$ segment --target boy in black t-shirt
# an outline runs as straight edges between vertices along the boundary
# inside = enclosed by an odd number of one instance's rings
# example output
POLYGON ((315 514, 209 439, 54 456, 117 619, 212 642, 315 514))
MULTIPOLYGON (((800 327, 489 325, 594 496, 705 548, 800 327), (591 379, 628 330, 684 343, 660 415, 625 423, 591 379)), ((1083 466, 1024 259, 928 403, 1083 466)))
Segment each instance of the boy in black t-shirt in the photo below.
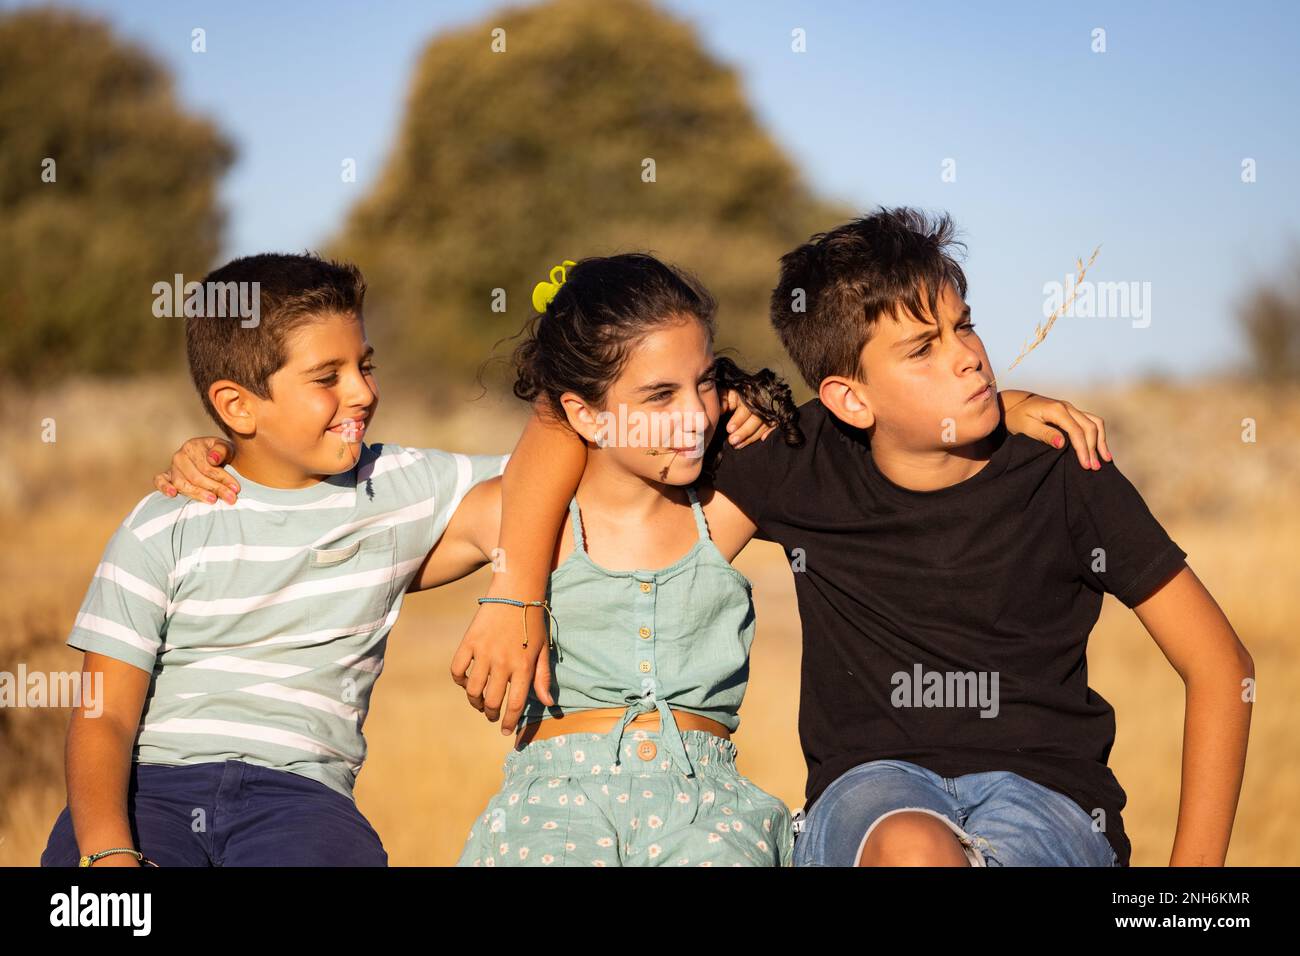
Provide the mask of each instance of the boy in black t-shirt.
POLYGON ((714 486, 755 522, 758 537, 781 543, 792 562, 804 635, 799 729, 808 767, 806 817, 796 843, 796 865, 1128 865, 1130 849, 1120 816, 1126 796, 1106 764, 1115 733, 1114 711, 1087 683, 1086 645, 1106 591, 1133 609, 1188 686, 1182 797, 1171 865, 1223 865, 1244 767, 1254 666, 1222 612, 1127 479, 1108 460, 1092 475, 1069 462, 1069 453, 1006 431, 994 393, 993 371, 965 304, 966 277, 951 255, 952 221, 886 209, 819 236, 785 256, 771 314, 785 347, 818 396, 799 409, 805 447, 765 441, 724 456, 714 486))
MULTIPOLYGON (((724 452, 704 501, 712 536, 729 560, 752 535, 782 544, 794 572, 803 636, 799 731, 808 769, 803 825, 795 844, 796 865, 1129 865, 1130 847, 1120 819, 1126 796, 1106 764, 1116 729, 1111 705, 1087 686, 1086 645, 1106 591, 1133 609, 1187 686, 1182 795, 1171 865, 1223 865, 1243 776, 1254 665, 1223 614, 1134 489, 1109 460, 1090 460, 1084 444, 1097 443, 1096 426, 1067 404, 1034 416, 1062 427, 1095 474, 1084 474, 1060 439, 1050 448, 1045 433, 1008 434, 1008 418, 1022 428, 1031 399, 1000 392, 965 302, 966 278, 953 256, 953 223, 905 209, 883 210, 815 237, 784 257, 771 317, 789 355, 818 396, 799 408, 802 447, 771 440, 724 452)), ((566 428, 532 425, 536 446, 527 455, 528 503, 508 493, 503 498, 502 541, 515 569, 495 582, 523 601, 543 596, 549 551, 588 451, 566 428)), ((512 731, 531 681, 545 689, 549 675, 537 648, 520 650, 517 621, 484 606, 461 643, 452 670, 473 705, 512 731)))

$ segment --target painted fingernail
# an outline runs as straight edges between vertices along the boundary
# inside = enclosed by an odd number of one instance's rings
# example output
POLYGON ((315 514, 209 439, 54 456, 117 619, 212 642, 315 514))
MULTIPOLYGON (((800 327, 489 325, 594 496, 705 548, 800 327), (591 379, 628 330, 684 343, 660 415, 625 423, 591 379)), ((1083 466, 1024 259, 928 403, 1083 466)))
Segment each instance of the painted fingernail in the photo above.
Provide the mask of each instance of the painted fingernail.
POLYGON ((216 499, 215 495, 209 492, 210 493, 205 493, 205 500, 211 504, 215 503, 216 499))
POLYGON ((1053 446, 1058 448, 1062 447, 1063 439, 1059 436, 1054 436, 1052 442, 1053 446))
POLYGON ((218 463, 220 459, 219 454, 215 451, 211 451, 208 456, 209 461, 213 463, 214 465, 218 463))

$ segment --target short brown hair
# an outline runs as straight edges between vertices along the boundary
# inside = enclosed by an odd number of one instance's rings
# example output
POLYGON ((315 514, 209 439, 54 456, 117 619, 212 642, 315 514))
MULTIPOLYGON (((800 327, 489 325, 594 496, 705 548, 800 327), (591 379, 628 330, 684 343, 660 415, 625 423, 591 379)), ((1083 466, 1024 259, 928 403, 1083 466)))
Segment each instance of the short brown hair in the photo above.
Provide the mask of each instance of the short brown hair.
POLYGON ((232 435, 212 404, 207 392, 214 381, 232 380, 262 398, 270 398, 269 378, 288 362, 285 342, 290 332, 326 314, 362 315, 366 284, 360 270, 353 264, 323 259, 313 254, 279 254, 269 253, 237 258, 208 274, 203 281, 206 291, 211 283, 222 283, 223 312, 217 316, 190 316, 185 319, 186 345, 190 373, 207 412, 228 436, 232 435), (259 283, 259 314, 257 324, 245 326, 239 316, 236 287, 226 283, 259 283))
POLYGON ((968 282, 952 251, 965 246, 956 239, 956 227, 947 213, 932 219, 912 208, 881 209, 818 235, 782 257, 780 281, 771 296, 770 318, 787 352, 810 387, 816 392, 824 378, 834 375, 861 379, 860 356, 878 320, 901 309, 925 322, 920 299, 924 286, 930 315, 937 315, 937 302, 944 284, 951 282, 965 299, 968 282))

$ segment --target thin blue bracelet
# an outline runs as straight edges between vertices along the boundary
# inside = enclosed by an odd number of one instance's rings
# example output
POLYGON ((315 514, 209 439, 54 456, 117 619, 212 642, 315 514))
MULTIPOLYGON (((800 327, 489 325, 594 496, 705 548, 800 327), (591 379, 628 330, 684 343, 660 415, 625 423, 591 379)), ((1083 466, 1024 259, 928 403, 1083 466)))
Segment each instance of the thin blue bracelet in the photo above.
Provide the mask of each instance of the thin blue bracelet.
MULTIPOLYGON (((541 606, 548 616, 548 631, 549 645, 551 649, 556 649, 556 642, 551 630, 551 622, 555 623, 556 628, 558 628, 558 621, 554 619, 549 603, 545 600, 530 601, 526 602, 514 599, 495 597, 481 597, 476 600, 481 605, 485 603, 500 603, 525 608, 532 606, 541 606)), ((527 617, 525 612, 524 619, 524 634, 523 647, 528 648, 527 617)))

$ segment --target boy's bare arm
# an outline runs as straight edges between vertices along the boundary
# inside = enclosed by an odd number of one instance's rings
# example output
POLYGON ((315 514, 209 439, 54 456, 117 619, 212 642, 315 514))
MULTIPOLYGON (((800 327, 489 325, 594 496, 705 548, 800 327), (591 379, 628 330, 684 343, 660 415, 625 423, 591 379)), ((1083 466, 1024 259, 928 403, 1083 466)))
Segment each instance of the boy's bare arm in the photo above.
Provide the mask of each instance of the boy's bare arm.
MULTIPOLYGON (((586 466, 587 443, 568 426, 536 407, 502 475, 499 549, 487 595, 524 601, 543 600, 552 565, 556 542, 568 505, 586 466)), ((451 677, 465 689, 468 701, 494 722, 500 716, 503 735, 513 733, 532 685, 540 700, 551 705, 549 656, 543 655, 549 623, 541 607, 520 608, 501 604, 484 604, 480 606, 452 660, 451 677), (523 648, 524 614, 527 618, 528 648, 523 648)))
MULTIPOLYGON (((151 675, 138 667, 104 655, 86 651, 82 672, 103 675, 102 710, 97 716, 88 716, 84 705, 74 710, 68 734, 65 757, 69 807, 79 850, 84 856, 116 847, 136 848, 127 816, 127 794, 132 762, 132 750, 151 675)), ((126 854, 114 854, 94 863, 95 867, 138 866, 136 859, 126 854)))
POLYGON ((1186 566, 1134 611, 1186 685, 1186 698, 1180 803, 1176 832, 1170 860, 1170 866, 1224 866, 1243 776, 1254 691, 1254 664, 1220 607, 1191 570, 1186 566))
POLYGON ((411 592, 438 587, 466 576, 490 561, 499 536, 502 479, 498 477, 483 481, 473 487, 461 501, 440 538, 431 550, 407 590, 411 592))

